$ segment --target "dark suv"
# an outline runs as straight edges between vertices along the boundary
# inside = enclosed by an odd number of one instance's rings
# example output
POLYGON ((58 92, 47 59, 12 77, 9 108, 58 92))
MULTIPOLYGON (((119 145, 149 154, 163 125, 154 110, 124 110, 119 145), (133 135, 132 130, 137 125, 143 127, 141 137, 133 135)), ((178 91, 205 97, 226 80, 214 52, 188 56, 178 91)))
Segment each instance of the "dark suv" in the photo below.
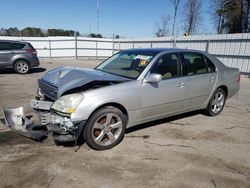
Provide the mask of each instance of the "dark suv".
POLYGON ((24 42, 14 41, 0 40, 0 69, 13 68, 16 72, 21 74, 25 74, 29 72, 31 67, 38 66, 39 66, 39 61, 37 56, 37 52, 30 43, 24 42))

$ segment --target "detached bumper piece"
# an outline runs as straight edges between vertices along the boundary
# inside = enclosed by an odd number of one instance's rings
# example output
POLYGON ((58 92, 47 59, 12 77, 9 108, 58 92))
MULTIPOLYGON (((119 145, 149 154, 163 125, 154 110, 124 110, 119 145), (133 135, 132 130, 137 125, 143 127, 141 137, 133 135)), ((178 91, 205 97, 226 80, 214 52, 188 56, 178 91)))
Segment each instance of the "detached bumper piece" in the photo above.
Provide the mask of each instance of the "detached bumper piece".
POLYGON ((3 108, 4 113, 5 117, 5 126, 15 132, 23 136, 40 142, 47 138, 48 131, 46 126, 35 124, 29 118, 24 115, 24 108, 22 107, 18 107, 20 108, 3 108))
MULTIPOLYGON (((47 138, 48 133, 51 132, 54 139, 59 142, 70 142, 77 141, 82 132, 83 128, 85 124, 85 121, 74 123, 71 122, 69 117, 67 117, 46 111, 36 111, 40 121, 40 124, 34 124, 31 119, 25 116, 23 107, 19 107, 17 108, 3 108, 5 117, 5 126, 15 132, 25 137, 32 139, 36 141, 42 141, 47 138)), ((40 105, 37 103, 38 107, 40 105)), ((37 108, 40 109, 42 108, 37 108)))

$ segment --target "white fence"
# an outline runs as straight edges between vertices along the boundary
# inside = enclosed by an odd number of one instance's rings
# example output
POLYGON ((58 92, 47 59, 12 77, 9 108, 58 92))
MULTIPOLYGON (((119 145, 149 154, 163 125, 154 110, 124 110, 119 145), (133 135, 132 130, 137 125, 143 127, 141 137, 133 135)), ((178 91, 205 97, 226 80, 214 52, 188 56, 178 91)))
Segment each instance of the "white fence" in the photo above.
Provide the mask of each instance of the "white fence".
MULTIPOLYGON (((22 40, 30 42, 37 50, 39 58, 45 58, 64 57, 75 58, 88 57, 101 58, 108 57, 120 50, 131 48, 153 48, 162 47, 169 48, 173 47, 174 42, 172 37, 159 38, 139 39, 98 39, 78 37, 79 38, 71 37, 0 37, 0 39, 22 40)), ((178 48, 203 50, 215 55, 219 59, 226 65, 239 68, 242 73, 250 75, 250 33, 245 34, 236 34, 214 35, 179 37, 176 40, 176 47, 178 48)))

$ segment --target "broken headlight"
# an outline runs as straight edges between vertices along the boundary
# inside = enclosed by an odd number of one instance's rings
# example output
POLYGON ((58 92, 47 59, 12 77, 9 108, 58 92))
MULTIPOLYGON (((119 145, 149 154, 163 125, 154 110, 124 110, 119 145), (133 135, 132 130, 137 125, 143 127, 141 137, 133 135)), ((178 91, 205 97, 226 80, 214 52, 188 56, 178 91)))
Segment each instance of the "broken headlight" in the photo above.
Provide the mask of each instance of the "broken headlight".
POLYGON ((75 111, 77 107, 83 99, 83 95, 79 94, 70 94, 61 97, 55 101, 51 107, 53 109, 57 111, 70 114, 74 112, 75 111))

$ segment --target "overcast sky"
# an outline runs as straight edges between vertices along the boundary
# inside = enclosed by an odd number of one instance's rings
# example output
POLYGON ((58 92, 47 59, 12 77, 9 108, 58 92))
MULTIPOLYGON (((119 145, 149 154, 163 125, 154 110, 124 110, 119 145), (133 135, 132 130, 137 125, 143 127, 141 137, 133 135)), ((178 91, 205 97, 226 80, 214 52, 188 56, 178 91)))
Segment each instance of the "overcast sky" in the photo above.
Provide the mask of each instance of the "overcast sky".
MULTIPOLYGON (((20 29, 27 27, 39 27, 44 29, 53 28, 58 28, 76 30, 83 34, 87 34, 91 32, 96 33, 97 31, 96 6, 96 0, 1 0, 0 5, 1 9, 0 14, 0 28, 18 27, 20 29)), ((173 16, 173 6, 170 0, 99 0, 99 8, 100 12, 99 23, 99 33, 106 37, 111 37, 113 33, 126 37, 141 38, 152 37, 154 32, 155 22, 158 21, 163 14, 173 16)), ((210 20, 208 11, 210 5, 208 4, 209 0, 202 0, 203 5, 202 12, 202 26, 199 33, 206 34, 214 32, 213 25, 210 20)), ((177 26, 178 34, 182 36, 183 30, 183 17, 181 14, 183 7, 181 7, 178 17, 177 26)), ((170 28, 171 32, 172 21, 169 22, 170 28)), ((186 0, 182 0, 183 3, 186 0)))

